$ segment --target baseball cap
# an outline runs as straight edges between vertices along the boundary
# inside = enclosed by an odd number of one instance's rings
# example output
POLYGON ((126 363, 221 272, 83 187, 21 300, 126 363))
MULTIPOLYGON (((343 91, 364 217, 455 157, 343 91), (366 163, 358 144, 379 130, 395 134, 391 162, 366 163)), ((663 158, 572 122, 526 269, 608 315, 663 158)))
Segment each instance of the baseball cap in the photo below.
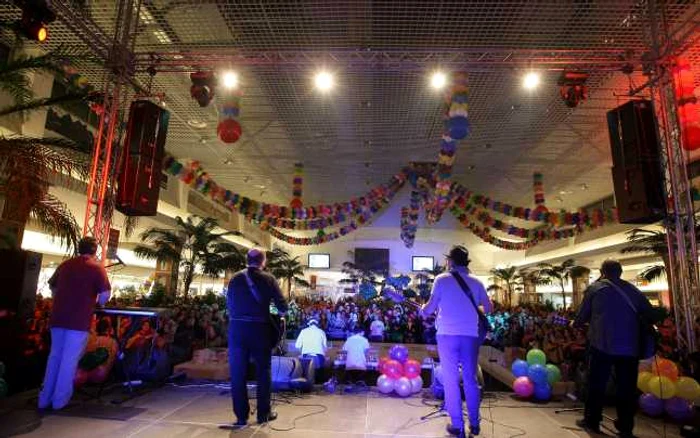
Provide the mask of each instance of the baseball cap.
POLYGON ((457 266, 467 266, 470 262, 469 256, 469 252, 467 248, 461 245, 454 245, 450 250, 446 257, 454 262, 457 266))

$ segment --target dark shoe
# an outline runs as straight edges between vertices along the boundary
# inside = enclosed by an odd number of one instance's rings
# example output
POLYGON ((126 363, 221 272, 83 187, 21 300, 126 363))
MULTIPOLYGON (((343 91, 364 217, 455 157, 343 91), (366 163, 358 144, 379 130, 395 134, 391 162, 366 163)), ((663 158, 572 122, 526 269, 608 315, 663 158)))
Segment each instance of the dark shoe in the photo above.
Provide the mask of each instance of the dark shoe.
POLYGON ((268 414, 266 418, 264 417, 258 417, 258 423, 261 424, 265 424, 265 423, 273 421, 277 419, 278 415, 276 412, 273 411, 268 414))
POLYGON ((470 435, 473 436, 478 436, 480 433, 480 426, 478 425, 470 425, 470 435))
POLYGON ((601 433, 599 424, 594 424, 596 425, 591 424, 584 419, 580 419, 576 421, 576 425, 585 431, 594 433, 599 434, 601 433))
POLYGON ((617 435, 622 438, 636 438, 632 431, 623 431, 620 426, 619 424, 619 420, 614 420, 614 425, 617 431, 617 435))
POLYGON ((248 422, 239 420, 232 424, 224 424, 219 426, 219 429, 230 430, 239 430, 243 429, 247 427, 247 423, 248 422))
POLYGON ((459 436, 463 432, 463 428, 454 427, 451 423, 446 426, 446 430, 449 435, 454 436, 459 436))

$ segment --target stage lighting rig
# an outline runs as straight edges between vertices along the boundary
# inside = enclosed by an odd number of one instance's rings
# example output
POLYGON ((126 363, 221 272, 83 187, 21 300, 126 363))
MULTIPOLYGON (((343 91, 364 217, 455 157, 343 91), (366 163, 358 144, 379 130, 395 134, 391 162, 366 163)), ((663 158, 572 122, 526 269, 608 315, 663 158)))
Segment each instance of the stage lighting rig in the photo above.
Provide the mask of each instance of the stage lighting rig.
POLYGON ((585 84, 589 76, 588 73, 569 71, 564 71, 559 79, 558 84, 560 87, 560 94, 562 99, 569 108, 574 108, 587 99, 587 88, 585 84))
POLYGON ((56 20, 56 16, 51 8, 49 0, 18 0, 15 2, 22 10, 22 17, 17 24, 17 28, 20 34, 31 41, 44 42, 48 36, 48 24, 56 20))
POLYGON ((199 103, 200 107, 207 107, 214 97, 215 93, 214 89, 215 89, 216 78, 213 72, 198 71, 190 74, 190 78, 192 82, 192 85, 190 89, 191 96, 199 103))

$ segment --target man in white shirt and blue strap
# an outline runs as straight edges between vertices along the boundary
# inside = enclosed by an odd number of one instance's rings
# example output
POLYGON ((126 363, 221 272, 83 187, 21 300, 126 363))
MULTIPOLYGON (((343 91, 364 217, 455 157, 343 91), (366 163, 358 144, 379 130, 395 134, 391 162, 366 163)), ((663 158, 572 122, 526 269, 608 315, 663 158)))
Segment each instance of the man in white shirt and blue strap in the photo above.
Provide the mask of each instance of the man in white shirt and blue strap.
POLYGON ((325 355, 327 348, 327 338, 325 332, 318 327, 318 320, 312 319, 308 322, 308 326, 301 331, 296 341, 295 346, 300 351, 302 356, 312 357, 314 362, 314 367, 316 370, 323 368, 325 361, 325 355))
POLYGON ((437 341, 442 370, 442 380, 445 390, 445 406, 451 418, 451 423, 447 427, 448 434, 457 435, 464 435, 464 424, 460 386, 459 364, 461 363, 463 380, 470 426, 470 435, 478 435, 480 431, 480 390, 477 378, 479 348, 483 341, 479 333, 479 311, 487 313, 491 311, 491 305, 484 286, 481 282, 469 273, 468 266, 470 262, 468 250, 462 246, 454 246, 447 256, 449 272, 439 275, 434 281, 430 299, 422 309, 422 315, 427 316, 437 311, 437 341), (456 277, 460 277, 468 290, 462 287, 456 277))

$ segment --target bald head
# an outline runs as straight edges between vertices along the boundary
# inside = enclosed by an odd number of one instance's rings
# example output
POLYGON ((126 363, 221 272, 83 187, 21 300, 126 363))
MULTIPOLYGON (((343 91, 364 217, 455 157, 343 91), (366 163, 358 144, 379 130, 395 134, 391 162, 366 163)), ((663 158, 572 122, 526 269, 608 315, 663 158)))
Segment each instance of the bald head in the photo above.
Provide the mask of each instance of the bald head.
POLYGON ((605 260, 601 266, 600 270, 602 275, 607 279, 616 280, 620 279, 623 271, 620 262, 616 260, 608 259, 610 260, 605 260))
POLYGON ((247 263, 248 267, 252 267, 263 268, 266 260, 266 256, 264 251, 258 248, 251 248, 247 254, 247 263))

